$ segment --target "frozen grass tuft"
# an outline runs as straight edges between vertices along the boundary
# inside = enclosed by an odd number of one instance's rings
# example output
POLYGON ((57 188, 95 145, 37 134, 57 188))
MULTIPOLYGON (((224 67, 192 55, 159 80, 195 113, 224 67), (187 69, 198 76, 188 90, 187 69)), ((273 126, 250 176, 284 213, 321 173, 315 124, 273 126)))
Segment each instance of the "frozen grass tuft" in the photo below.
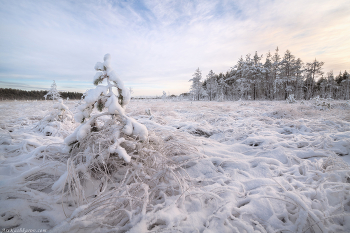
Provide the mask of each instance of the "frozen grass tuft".
POLYGON ((126 163, 123 159, 113 156, 106 158, 101 157, 108 148, 102 137, 105 131, 101 130, 97 133, 91 133, 86 142, 81 142, 79 150, 89 153, 79 152, 77 148, 73 147, 68 160, 68 174, 64 183, 65 188, 64 195, 72 198, 76 204, 80 206, 67 221, 56 227, 52 232, 69 232, 75 229, 81 229, 82 219, 90 219, 89 223, 84 223, 84 229, 106 229, 110 231, 125 232, 142 220, 148 212, 154 212, 166 206, 169 199, 183 199, 182 195, 189 187, 190 178, 182 166, 186 162, 180 158, 188 155, 188 151, 193 151, 191 147, 179 143, 176 139, 169 137, 163 140, 155 135, 151 136, 149 142, 139 142, 135 139, 129 138, 133 143, 124 147, 133 155, 130 163, 126 163), (93 196, 87 197, 85 191, 89 182, 95 182, 97 189, 93 196), (93 158, 85 174, 80 174, 78 170, 89 156, 93 158))

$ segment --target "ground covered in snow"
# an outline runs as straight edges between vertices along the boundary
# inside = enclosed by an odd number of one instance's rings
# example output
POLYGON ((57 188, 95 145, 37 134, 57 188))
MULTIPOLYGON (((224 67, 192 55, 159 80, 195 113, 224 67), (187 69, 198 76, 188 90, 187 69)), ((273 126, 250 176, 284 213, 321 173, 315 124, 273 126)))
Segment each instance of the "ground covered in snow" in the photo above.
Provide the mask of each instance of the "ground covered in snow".
MULTIPOLYGON (((77 101, 64 101, 70 112, 66 121, 51 121, 54 101, 22 102, 0 102, 0 230, 5 231, 12 229, 49 229, 53 232, 263 232, 350 232, 350 104, 344 101, 333 101, 323 106, 313 101, 300 102, 289 104, 285 102, 253 101, 220 102, 186 101, 176 102, 159 100, 133 101, 128 105, 127 114, 146 126, 150 133, 150 139, 142 158, 132 158, 131 163, 135 163, 132 169, 125 163, 120 162, 118 167, 108 167, 119 172, 110 177, 91 177, 69 196, 55 189, 65 171, 70 169, 70 160, 64 148, 64 138, 71 134, 80 123, 73 122, 70 116, 76 112, 77 101), (164 156, 147 158, 147 151, 157 151, 164 156), (159 163, 159 158, 166 158, 168 162, 159 163), (73 196, 81 201, 73 201, 73 196), (102 178, 107 181, 98 183, 102 178)), ((75 188, 77 184, 68 184, 75 188)))

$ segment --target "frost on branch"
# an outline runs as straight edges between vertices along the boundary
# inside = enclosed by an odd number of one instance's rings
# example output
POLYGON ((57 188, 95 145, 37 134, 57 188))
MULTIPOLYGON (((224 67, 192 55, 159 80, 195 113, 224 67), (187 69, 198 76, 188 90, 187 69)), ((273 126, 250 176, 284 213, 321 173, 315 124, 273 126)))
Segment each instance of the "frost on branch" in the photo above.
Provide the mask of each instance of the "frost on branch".
POLYGON ((116 154, 120 158, 124 159, 126 162, 130 162, 131 157, 121 145, 126 140, 119 134, 125 134, 125 135, 141 141, 146 141, 148 137, 148 132, 146 127, 125 114, 125 109, 130 100, 130 94, 129 89, 125 87, 123 83, 118 77, 115 72, 111 67, 111 56, 107 53, 104 57, 104 62, 97 62, 95 66, 96 73, 92 81, 96 87, 87 91, 83 103, 78 107, 78 111, 75 116, 75 121, 83 123, 73 133, 65 139, 65 143, 69 146, 70 150, 80 148, 85 142, 86 146, 85 150, 93 150, 92 145, 97 142, 88 143, 89 139, 94 132, 96 134, 104 132, 101 138, 106 139, 103 143, 108 144, 108 149, 102 153, 106 159, 111 155, 116 154), (104 113, 92 115, 94 108, 104 113), (109 116, 110 120, 106 120, 105 116, 109 116), (104 81, 107 85, 101 85, 104 81), (115 88, 116 93, 112 90, 115 88))

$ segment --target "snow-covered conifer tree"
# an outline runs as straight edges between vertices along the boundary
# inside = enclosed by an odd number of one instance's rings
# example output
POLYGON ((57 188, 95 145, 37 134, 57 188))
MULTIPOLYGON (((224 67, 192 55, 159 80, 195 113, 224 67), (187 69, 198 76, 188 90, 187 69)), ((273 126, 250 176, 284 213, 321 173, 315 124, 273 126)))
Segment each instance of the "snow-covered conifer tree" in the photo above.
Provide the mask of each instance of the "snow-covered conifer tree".
POLYGON ((217 101, 224 101, 225 95, 225 89, 227 86, 223 77, 220 77, 220 78, 217 85, 217 101))
POLYGON ((328 89, 328 96, 326 97, 330 98, 333 98, 333 92, 336 86, 336 84, 334 78, 333 70, 331 70, 331 71, 327 73, 327 77, 328 89))
POLYGON ((206 93, 204 89, 201 81, 202 75, 200 70, 199 67, 193 75, 193 78, 188 81, 192 81, 191 90, 191 92, 193 96, 194 100, 199 100, 202 95, 206 95, 206 93))
POLYGON ((44 95, 46 101, 46 99, 49 95, 51 99, 56 100, 54 99, 59 99, 60 97, 60 95, 57 89, 57 85, 56 84, 54 79, 50 89, 46 95, 44 95))
POLYGON ((216 76, 214 72, 211 69, 207 76, 206 84, 206 88, 209 98, 210 102, 213 98, 213 95, 217 93, 216 92, 218 84, 215 76, 216 76))
POLYGON ((316 57, 315 60, 313 62, 309 63, 306 64, 306 71, 309 76, 309 77, 308 81, 312 84, 310 84, 310 88, 308 88, 308 97, 310 100, 314 94, 314 87, 316 80, 317 76, 321 76, 323 74, 322 69, 323 64, 324 66, 324 62, 320 62, 316 60, 316 57))
MULTIPOLYGON (((125 108, 130 100, 129 89, 125 87, 111 67, 111 55, 105 54, 103 63, 99 62, 94 66, 97 72, 93 80, 96 87, 86 92, 75 116, 76 121, 82 123, 72 134, 65 138, 66 147, 63 152, 67 159, 67 168, 57 181, 50 188, 56 193, 61 192, 78 205, 89 204, 83 208, 81 213, 95 205, 96 201, 91 201, 91 196, 98 198, 103 193, 111 194, 119 200, 122 205, 116 204, 98 204, 103 208, 110 206, 134 211, 131 216, 144 214, 143 208, 123 201, 124 196, 139 198, 139 187, 146 193, 145 198, 152 197, 154 190, 164 190, 163 185, 159 186, 160 182, 166 182, 174 186, 173 178, 165 178, 170 166, 175 166, 173 161, 164 157, 162 153, 154 149, 157 144, 154 136, 149 142, 147 128, 132 118, 126 115, 125 108), (94 108, 103 113, 97 113, 94 108)), ((119 223, 119 218, 124 219, 117 214, 112 214, 108 209, 108 216, 102 218, 112 218, 119 223)), ((131 217, 130 224, 136 222, 132 219, 141 219, 137 217, 131 217)), ((178 193, 185 192, 182 188, 178 193)))
POLYGON ((165 101, 167 97, 167 95, 165 91, 164 92, 163 90, 163 95, 160 97, 165 101))
POLYGON ((345 100, 349 100, 350 98, 350 74, 345 70, 344 74, 343 75, 343 80, 341 82, 344 87, 344 98, 345 100))
MULTIPOLYGON (((82 123, 73 133, 65 139, 65 142, 71 149, 80 147, 82 141, 86 141, 92 132, 99 132, 104 131, 104 135, 100 135, 106 138, 105 143, 109 142, 109 145, 106 145, 106 150, 102 152, 104 159, 106 159, 112 154, 116 154, 127 162, 130 162, 131 157, 121 145, 119 145, 126 141, 122 135, 132 136, 142 141, 146 141, 148 137, 148 132, 146 127, 125 114, 125 108, 130 100, 130 94, 129 89, 125 87, 123 83, 117 76, 115 72, 111 67, 111 57, 108 53, 104 57, 104 63, 97 62, 95 66, 96 73, 92 82, 96 85, 96 88, 87 91, 82 104, 78 108, 78 112, 75 116, 75 120, 82 123), (97 123, 97 119, 105 115, 110 116, 110 120, 104 120, 103 125, 101 123, 101 119, 97 123), (106 108, 108 110, 100 114, 91 115, 94 108, 96 108, 101 112, 106 108), (113 93, 113 88, 116 88, 117 94, 113 93), (98 85, 105 81, 107 85, 98 85)), ((85 150, 92 150, 92 148, 85 148, 85 150)), ((91 147, 87 143, 85 147, 91 147)), ((89 158, 88 160, 92 160, 94 158, 89 158)))
POLYGON ((134 91, 132 87, 131 87, 129 87, 130 96, 131 95, 135 92, 134 91))
POLYGON ((304 72, 302 68, 303 67, 303 63, 301 59, 299 58, 298 58, 295 63, 295 73, 296 77, 295 82, 295 96, 298 100, 299 99, 303 97, 303 92, 302 90, 304 82, 303 79, 303 72, 304 72))
POLYGON ((294 94, 290 94, 286 100, 287 103, 296 103, 296 101, 294 97, 294 94))
POLYGON ((53 106, 54 110, 52 111, 41 120, 39 121, 35 127, 37 129, 41 132, 42 132, 47 136, 55 135, 64 131, 63 129, 66 122, 72 122, 74 121, 73 116, 68 107, 64 104, 62 99, 58 99, 58 103, 57 103, 53 106))
POLYGON ((291 94, 291 93, 294 89, 293 85, 292 85, 296 79, 296 75, 295 74, 297 70, 298 67, 296 63, 295 56, 291 54, 292 53, 288 50, 287 50, 284 55, 283 59, 280 63, 280 76, 281 74, 280 80, 282 87, 283 85, 282 91, 283 89, 282 94, 284 91, 284 98, 287 99, 291 94))

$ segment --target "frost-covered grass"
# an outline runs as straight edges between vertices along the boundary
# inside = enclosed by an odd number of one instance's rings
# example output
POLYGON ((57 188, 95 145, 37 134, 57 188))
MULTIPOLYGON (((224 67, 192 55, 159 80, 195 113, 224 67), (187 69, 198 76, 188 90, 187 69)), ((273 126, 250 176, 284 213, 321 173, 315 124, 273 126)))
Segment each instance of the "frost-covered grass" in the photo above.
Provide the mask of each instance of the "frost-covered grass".
MULTIPOLYGON (((23 102, 0 102, 0 227, 5 228, 50 229, 57 232, 185 232, 350 232, 350 104, 344 101, 329 101, 330 105, 320 107, 314 100, 294 103, 262 101, 215 102, 191 101, 172 102, 161 100, 131 101, 125 112, 148 128, 150 135, 149 142, 137 142, 137 148, 126 148, 134 153, 130 163, 113 157, 108 161, 95 162, 84 175, 74 171, 76 162, 81 154, 72 155, 64 150, 64 138, 72 133, 80 124, 66 120, 53 125, 51 137, 39 127, 54 109, 54 101, 23 102), (65 190, 56 190, 54 186, 67 170, 65 190)), ((102 131, 92 135, 95 143, 103 149, 104 137, 102 131)), ((76 101, 64 101, 72 113, 76 112, 76 101)))

